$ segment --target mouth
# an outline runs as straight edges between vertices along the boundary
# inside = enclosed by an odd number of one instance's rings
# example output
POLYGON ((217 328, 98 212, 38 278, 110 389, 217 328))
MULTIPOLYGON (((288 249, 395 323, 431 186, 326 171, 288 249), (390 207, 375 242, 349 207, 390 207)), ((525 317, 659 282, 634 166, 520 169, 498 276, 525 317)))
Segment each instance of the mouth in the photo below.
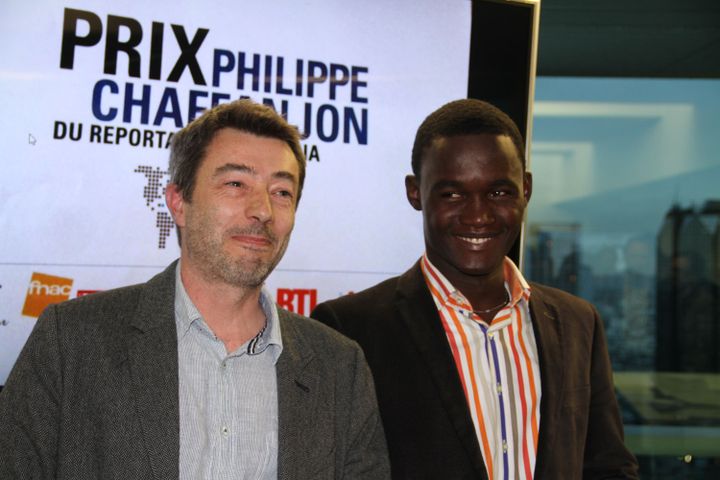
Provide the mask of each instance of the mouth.
POLYGON ((476 245, 482 245, 486 243, 492 239, 485 237, 486 238, 482 238, 468 237, 458 236, 457 238, 458 238, 463 241, 466 242, 476 245))
POLYGON ((233 235, 231 238, 236 241, 245 246, 252 249, 262 250, 272 246, 273 242, 270 238, 264 236, 252 235, 233 235))
POLYGON ((498 235, 496 234, 483 234, 482 236, 476 235, 471 236, 458 234, 459 235, 455 235, 456 238, 465 243, 469 244, 473 246, 483 246, 494 240, 498 235))

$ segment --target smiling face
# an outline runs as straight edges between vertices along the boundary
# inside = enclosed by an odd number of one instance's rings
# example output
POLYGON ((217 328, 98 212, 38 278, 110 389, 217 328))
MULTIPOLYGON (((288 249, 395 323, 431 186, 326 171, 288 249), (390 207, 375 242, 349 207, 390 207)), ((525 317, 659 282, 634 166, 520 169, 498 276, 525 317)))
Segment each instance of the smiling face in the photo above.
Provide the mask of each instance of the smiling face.
POLYGON ((237 287, 254 288, 260 286, 282 257, 287 247, 294 224, 296 202, 299 189, 299 167, 292 151, 283 140, 258 136, 235 129, 226 128, 218 131, 208 146, 198 171, 191 201, 187 201, 172 183, 167 190, 167 202, 182 233, 182 261, 185 266, 200 274, 207 281, 220 281, 237 287))
POLYGON ((412 206, 423 213, 424 234, 427 255, 430 260, 456 288, 474 284, 478 280, 491 278, 498 280, 503 278, 503 259, 510 250, 520 231, 525 209, 531 193, 531 176, 524 171, 515 146, 509 137, 495 134, 475 134, 436 138, 425 151, 422 158, 419 179, 409 175, 406 180, 407 197, 412 206))

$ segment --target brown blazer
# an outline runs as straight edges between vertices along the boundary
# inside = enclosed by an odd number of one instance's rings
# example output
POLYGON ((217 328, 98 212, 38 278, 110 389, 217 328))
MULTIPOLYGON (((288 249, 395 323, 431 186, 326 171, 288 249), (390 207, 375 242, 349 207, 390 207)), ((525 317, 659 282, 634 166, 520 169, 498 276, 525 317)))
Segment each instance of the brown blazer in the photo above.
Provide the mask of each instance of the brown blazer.
MULTIPOLYGON (((417 263, 409 271, 362 292, 320 304, 310 315, 357 341, 363 348, 373 374, 390 455, 393 479, 487 479, 487 474, 457 370, 433 300, 417 263)), ((623 444, 623 432, 613 386, 612 375, 603 327, 594 307, 585 301, 555 289, 533 283, 530 306, 539 354, 542 390, 538 454, 534 478, 558 480, 616 478, 637 479, 637 461, 623 444)))

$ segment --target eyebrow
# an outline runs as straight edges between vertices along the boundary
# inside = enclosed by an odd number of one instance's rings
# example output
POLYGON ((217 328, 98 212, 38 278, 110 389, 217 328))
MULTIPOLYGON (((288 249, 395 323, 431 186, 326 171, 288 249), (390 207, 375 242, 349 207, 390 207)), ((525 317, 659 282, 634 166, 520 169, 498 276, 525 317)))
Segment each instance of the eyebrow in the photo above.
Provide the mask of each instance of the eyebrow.
MULTIPOLYGON (((257 171, 252 167, 244 164, 228 163, 217 168, 213 174, 215 178, 229 172, 238 172, 248 174, 253 176, 257 176, 257 171)), ((296 183, 296 176, 288 171, 277 171, 271 175, 273 178, 291 181, 292 183, 296 183)))
MULTIPOLYGON (((454 180, 441 179, 431 185, 431 189, 436 190, 446 188, 463 188, 465 182, 454 180)), ((489 187, 494 188, 504 186, 509 186, 516 187, 517 185, 510 179, 504 178, 500 178, 490 183, 489 187)))

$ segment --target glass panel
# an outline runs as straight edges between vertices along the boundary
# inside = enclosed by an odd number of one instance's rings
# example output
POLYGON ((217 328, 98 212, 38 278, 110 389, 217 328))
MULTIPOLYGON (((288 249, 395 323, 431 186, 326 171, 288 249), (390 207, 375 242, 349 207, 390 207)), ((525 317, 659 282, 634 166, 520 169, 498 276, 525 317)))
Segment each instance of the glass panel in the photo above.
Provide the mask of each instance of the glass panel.
POLYGON ((623 413, 627 444, 640 459, 642 479, 697 479, 720 478, 720 155, 716 144, 720 136, 720 80, 670 80, 539 78, 537 83, 531 163, 535 186, 528 214, 524 269, 530 279, 560 288, 589 300, 597 307, 605 322, 617 393, 623 413))

